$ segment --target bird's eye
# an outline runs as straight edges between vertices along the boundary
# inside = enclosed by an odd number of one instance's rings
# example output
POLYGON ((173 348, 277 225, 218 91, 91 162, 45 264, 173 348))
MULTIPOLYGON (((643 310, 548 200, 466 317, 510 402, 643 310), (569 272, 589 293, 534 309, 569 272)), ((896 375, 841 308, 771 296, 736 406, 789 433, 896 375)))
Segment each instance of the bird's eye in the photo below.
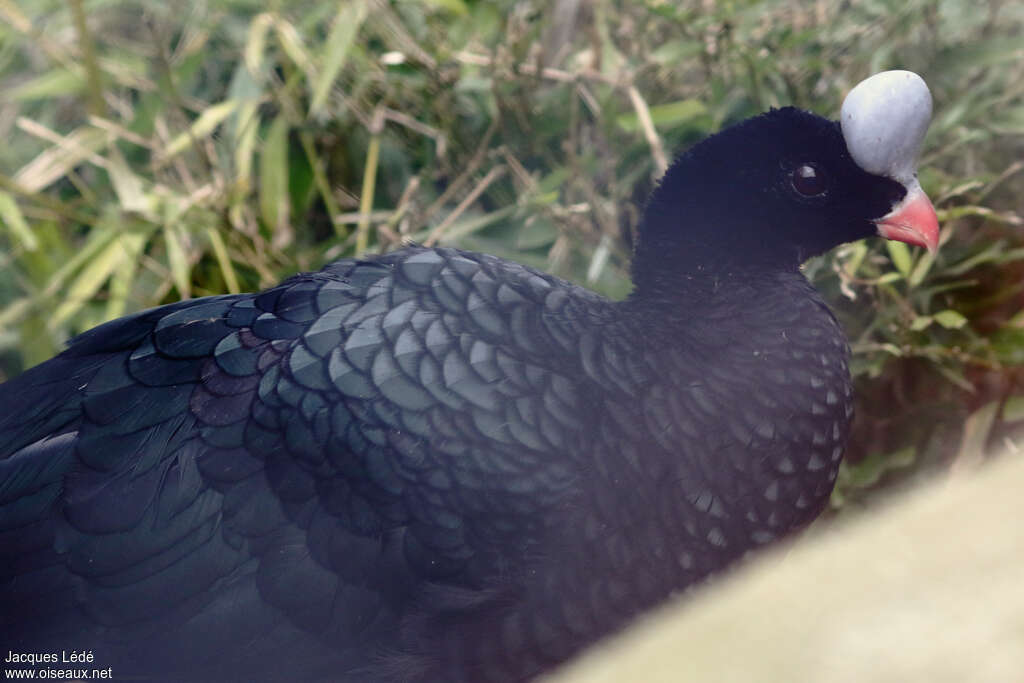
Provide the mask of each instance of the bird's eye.
POLYGON ((805 197, 814 197, 825 193, 827 189, 827 181, 824 173, 818 165, 809 163, 804 163, 791 172, 791 184, 794 190, 799 194, 805 197))

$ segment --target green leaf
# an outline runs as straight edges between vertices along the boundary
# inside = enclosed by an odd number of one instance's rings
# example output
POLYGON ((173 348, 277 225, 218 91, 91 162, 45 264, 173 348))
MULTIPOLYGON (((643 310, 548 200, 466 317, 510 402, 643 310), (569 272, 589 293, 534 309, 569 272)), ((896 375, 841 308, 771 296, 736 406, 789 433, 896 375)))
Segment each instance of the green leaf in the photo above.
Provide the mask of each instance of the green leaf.
POLYGON ((22 247, 29 251, 33 251, 38 248, 38 241, 25 220, 13 196, 8 193, 0 191, 0 218, 16 242, 21 243, 22 247))
POLYGON ((77 166, 86 160, 96 160, 93 155, 105 148, 110 143, 111 137, 107 132, 87 126, 78 129, 61 138, 60 142, 37 156, 17 172, 13 181, 27 192, 37 192, 66 176, 77 166))
POLYGON ((704 46, 699 40, 677 40, 664 43, 650 53, 650 59, 654 62, 670 67, 683 63, 696 57, 704 51, 704 46))
POLYGON ((916 263, 908 279, 908 285, 912 288, 919 286, 924 280, 935 261, 935 254, 926 251, 916 263))
POLYGON ((541 215, 526 221, 520 229, 515 232, 515 243, 517 249, 528 250, 546 247, 552 244, 558 235, 558 227, 541 215))
MULTIPOLYGON (((679 125, 685 122, 691 121, 707 114, 707 108, 701 101, 694 99, 687 99, 650 107, 650 115, 655 127, 666 128, 679 125)), ((634 112, 619 115, 616 119, 616 123, 620 128, 629 133, 635 133, 640 131, 639 116, 634 112)))
POLYGON ((552 170, 538 180, 537 190, 543 193, 560 191, 563 185, 570 179, 572 172, 568 167, 563 165, 552 170))
POLYGON ((910 275, 912 266, 912 258, 909 249, 905 243, 889 240, 886 243, 887 250, 893 263, 901 275, 906 278, 910 275))
POLYGON ((100 252, 106 248, 112 240, 116 239, 118 232, 112 221, 104 220, 89 233, 84 244, 79 247, 70 258, 61 265, 59 269, 50 276, 45 285, 42 296, 51 296, 64 287, 64 282, 85 265, 95 260, 100 252))
POLYGON ((138 237, 132 234, 120 234, 94 257, 85 266, 64 293, 62 302, 54 312, 49 322, 50 330, 56 329, 85 306, 123 263, 130 255, 135 253, 134 243, 138 237))
POLYGON ((991 347, 999 361, 1005 364, 1018 365, 1024 365, 1024 328, 1018 327, 1002 327, 991 336, 991 347))
POLYGON ((1005 248, 1006 244, 1001 242, 991 245, 979 253, 967 258, 960 262, 944 269, 944 275, 949 276, 960 275, 980 265, 988 263, 1003 264, 1018 260, 1024 259, 1024 248, 1010 249, 1005 248))
POLYGON ((181 298, 185 299, 191 297, 191 271, 185 247, 185 236, 180 225, 176 224, 167 225, 163 232, 167 251, 168 266, 175 286, 181 298))
POLYGON ((278 41, 284 51, 296 66, 306 75, 307 79, 312 79, 312 62, 303 42, 302 37, 292 24, 277 16, 274 25, 278 41))
POLYGON ((8 89, 4 94, 7 101, 21 101, 44 100, 59 97, 65 97, 79 94, 85 89, 85 80, 83 74, 78 70, 73 70, 65 68, 56 68, 41 75, 31 79, 13 88, 8 89))
POLYGON ((213 133, 219 125, 233 113, 240 104, 239 100, 228 100, 206 108, 191 125, 188 131, 180 134, 171 140, 163 151, 163 160, 165 161, 175 156, 191 146, 195 140, 199 140, 213 133))
POLYGON ((151 208, 150 197, 145 193, 143 182, 129 167, 116 147, 112 147, 108 156, 106 169, 123 210, 131 212, 148 213, 151 208))
POLYGON ((124 252, 118 269, 115 270, 111 278, 109 288, 109 297, 105 314, 106 319, 114 319, 124 314, 131 291, 139 261, 138 257, 145 245, 148 236, 147 232, 141 231, 123 234, 119 240, 124 252))
POLYGON ((863 241, 859 241, 848 246, 848 256, 844 263, 844 270, 851 278, 856 276, 868 252, 868 245, 863 241))
POLYGON ((949 72, 954 73, 958 71, 963 72, 981 67, 987 67, 1007 61, 1019 61, 1021 48, 1019 37, 990 37, 985 40, 947 47, 932 68, 939 73, 949 72))
POLYGON ((27 368, 47 360, 59 351, 57 343, 55 343, 54 336, 47 327, 49 317, 48 312, 37 312, 26 317, 17 328, 22 342, 24 366, 27 368))
POLYGON ((934 321, 933 316, 918 316, 911 322, 910 329, 914 331, 920 331, 925 329, 931 325, 934 321))
POLYGON ((875 453, 870 455, 859 462, 851 464, 843 463, 840 470, 840 484, 845 489, 864 489, 872 487, 888 472, 908 467, 916 462, 917 452, 916 446, 910 446, 885 454, 875 453))
POLYGON ((951 309, 946 309, 933 315, 934 320, 947 329, 958 329, 962 327, 967 323, 967 319, 963 315, 956 311, 951 309))
POLYGON ((259 199, 261 216, 265 225, 276 236, 281 231, 288 230, 289 220, 288 143, 289 124, 285 116, 279 115, 271 125, 261 152, 260 165, 260 178, 259 199))
POLYGON ((309 109, 309 117, 318 117, 325 113, 325 109, 331 86, 344 66, 349 50, 358 31, 367 15, 367 6, 365 0, 353 0, 343 4, 339 10, 326 41, 326 52, 323 65, 314 85, 312 99, 309 109))
POLYGON ((250 72, 255 75, 260 73, 262 67, 264 54, 266 50, 266 40, 268 32, 275 18, 269 13, 261 13, 252 20, 243 53, 245 63, 250 72))
POLYGON ((875 280, 874 283, 876 285, 883 285, 898 281, 904 278, 899 272, 888 272, 883 275, 875 280))
POLYGON ((300 144, 289 144, 287 150, 289 157, 287 165, 288 169, 289 209, 291 215, 300 215, 309 208, 311 202, 315 196, 314 188, 315 176, 312 164, 313 160, 309 158, 300 144))
POLYGON ((22 320, 31 313, 33 301, 30 297, 23 297, 10 302, 10 303, 0 310, 0 329, 8 329, 22 320))
POLYGON ((453 14, 461 16, 468 14, 468 6, 461 0, 426 0, 426 4, 445 10, 453 14))
POLYGON ((1004 404, 1002 414, 1002 419, 1007 422, 1015 422, 1024 420, 1024 395, 1010 396, 1004 404))
POLYGON ((491 92, 495 81, 489 77, 467 75, 460 78, 455 86, 456 92, 491 92))
POLYGON ((235 152, 234 156, 236 173, 235 179, 239 184, 239 194, 247 194, 251 186, 253 158, 256 145, 259 125, 258 112, 258 104, 253 101, 242 106, 238 112, 235 136, 235 152))
POLYGON ((207 235, 214 250, 215 255, 227 288, 230 293, 238 293, 241 291, 239 283, 225 244, 222 237, 217 230, 211 227, 207 229, 207 235))

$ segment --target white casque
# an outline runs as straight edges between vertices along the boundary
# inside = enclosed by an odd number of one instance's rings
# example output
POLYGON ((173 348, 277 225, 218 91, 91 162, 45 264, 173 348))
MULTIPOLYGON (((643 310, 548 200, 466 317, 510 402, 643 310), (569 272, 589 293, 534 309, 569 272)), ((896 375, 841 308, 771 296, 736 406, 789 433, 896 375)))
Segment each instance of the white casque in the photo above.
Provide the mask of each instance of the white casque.
POLYGON ((931 118, 932 98, 925 81, 914 72, 899 70, 880 72, 868 78, 852 89, 845 99, 841 111, 841 129, 849 151, 855 162, 867 172, 892 178, 910 187, 916 185, 916 160, 931 118))

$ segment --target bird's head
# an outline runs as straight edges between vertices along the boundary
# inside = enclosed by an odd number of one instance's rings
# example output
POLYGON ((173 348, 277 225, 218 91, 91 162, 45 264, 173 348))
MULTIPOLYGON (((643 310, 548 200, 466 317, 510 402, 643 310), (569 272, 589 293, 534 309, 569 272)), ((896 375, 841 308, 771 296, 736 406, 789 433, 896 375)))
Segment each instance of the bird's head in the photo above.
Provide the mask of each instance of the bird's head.
POLYGON ((732 126, 692 147, 675 161, 652 196, 645 213, 634 263, 634 280, 640 290, 650 278, 663 283, 675 267, 692 276, 693 270, 736 271, 757 267, 795 268, 805 259, 845 242, 875 235, 935 249, 938 242, 938 224, 933 206, 916 180, 916 158, 931 115, 931 98, 923 79, 908 71, 893 71, 876 74, 853 89, 844 101, 840 123, 791 107, 771 111, 732 126))

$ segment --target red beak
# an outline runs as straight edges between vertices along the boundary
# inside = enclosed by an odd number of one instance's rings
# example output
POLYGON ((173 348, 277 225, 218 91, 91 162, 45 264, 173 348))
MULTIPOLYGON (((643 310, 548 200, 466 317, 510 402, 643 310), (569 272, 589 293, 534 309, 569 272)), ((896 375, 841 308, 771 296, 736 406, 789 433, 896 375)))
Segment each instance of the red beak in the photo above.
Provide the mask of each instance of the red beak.
POLYGON ((901 202, 894 207, 888 214, 874 221, 877 226, 879 234, 885 238, 925 247, 933 253, 937 250, 939 237, 939 228, 937 216, 931 201, 921 188, 915 183, 901 202))

